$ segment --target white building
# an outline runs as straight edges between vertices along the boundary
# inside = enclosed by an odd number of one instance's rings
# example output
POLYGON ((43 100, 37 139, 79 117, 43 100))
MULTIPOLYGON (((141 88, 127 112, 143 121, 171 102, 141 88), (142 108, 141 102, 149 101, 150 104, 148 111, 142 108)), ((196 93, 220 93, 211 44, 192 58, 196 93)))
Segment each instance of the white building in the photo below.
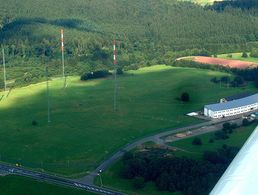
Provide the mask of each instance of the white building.
POLYGON ((253 110, 257 110, 258 108, 258 93, 247 97, 235 100, 222 103, 207 105, 204 108, 204 115, 213 118, 219 118, 237 115, 240 114, 252 111, 253 110))

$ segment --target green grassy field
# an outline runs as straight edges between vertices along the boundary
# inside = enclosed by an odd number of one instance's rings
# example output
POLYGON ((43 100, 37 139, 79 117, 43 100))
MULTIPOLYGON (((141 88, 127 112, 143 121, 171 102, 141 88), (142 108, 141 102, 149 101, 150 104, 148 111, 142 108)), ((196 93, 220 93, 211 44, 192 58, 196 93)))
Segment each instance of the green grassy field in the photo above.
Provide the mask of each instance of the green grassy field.
MULTIPOLYGON (((231 134, 229 139, 223 140, 215 140, 214 143, 209 143, 210 138, 213 138, 214 133, 211 133, 198 136, 197 137, 201 138, 203 145, 197 146, 192 145, 192 140, 195 138, 191 138, 183 139, 172 143, 169 145, 183 149, 189 152, 176 151, 175 154, 177 157, 183 156, 196 159, 201 159, 203 151, 215 151, 220 148, 225 144, 229 146, 235 146, 240 148, 245 142, 255 128, 257 124, 254 124, 247 127, 242 127, 235 130, 233 134, 231 134)), ((120 175, 120 171, 122 167, 122 161, 120 160, 112 165, 109 169, 102 174, 103 185, 114 188, 122 190, 130 194, 139 194, 144 195, 153 194, 159 194, 163 195, 172 194, 174 193, 162 192, 156 190, 154 183, 147 183, 146 187, 138 191, 134 189, 132 180, 123 179, 120 175)), ((100 183, 99 178, 95 178, 96 185, 100 183)), ((175 194, 180 194, 179 192, 175 194)))
POLYGON ((129 72, 119 79, 119 108, 118 112, 113 112, 113 82, 112 78, 85 82, 81 82, 78 77, 69 77, 67 89, 62 89, 63 83, 60 79, 55 79, 50 83, 51 95, 51 123, 47 125, 47 117, 46 84, 42 83, 12 90, 8 98, 3 98, 0 104, 1 132, 0 143, 0 157, 3 162, 18 163, 24 166, 41 169, 71 176, 76 176, 80 173, 85 173, 94 168, 102 161, 121 147, 141 137, 160 132, 168 128, 173 128, 199 122, 195 119, 185 116, 186 113, 202 109, 204 104, 218 101, 222 97, 249 90, 254 91, 254 87, 238 88, 225 88, 210 82, 211 78, 215 76, 219 77, 226 74, 212 71, 187 68, 176 68, 160 65, 129 72), (185 91, 189 92, 191 100, 189 103, 182 103, 175 99, 185 91), (38 121, 38 126, 32 126, 32 120, 38 121))
MULTIPOLYGON (((230 54, 225 54, 217 55, 218 58, 228 59, 239 60, 253 62, 258 63, 258 58, 249 57, 245 58, 242 57, 242 53, 228 53, 230 54), (227 55, 231 54, 232 56, 232 58, 227 55)), ((250 54, 249 52, 248 55, 250 54)))
POLYGON ((39 182, 31 179, 17 176, 7 176, 3 177, 0 177, 0 187, 1 191, 0 194, 3 195, 47 195, 95 195, 92 193, 86 192, 79 190, 53 185, 43 182, 39 182))

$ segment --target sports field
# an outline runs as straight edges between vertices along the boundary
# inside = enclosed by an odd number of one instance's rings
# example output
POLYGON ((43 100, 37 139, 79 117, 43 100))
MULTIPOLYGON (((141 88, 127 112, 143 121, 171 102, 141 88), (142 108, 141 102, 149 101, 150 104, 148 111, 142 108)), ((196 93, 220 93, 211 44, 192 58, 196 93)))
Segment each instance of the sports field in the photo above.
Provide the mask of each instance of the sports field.
POLYGON ((81 82, 78 77, 68 77, 68 88, 62 89, 63 83, 61 79, 55 79, 50 84, 51 124, 47 123, 46 83, 42 83, 12 90, 8 98, 3 98, 0 104, 0 116, 1 120, 0 129, 0 157, 2 161, 14 163, 33 168, 37 168, 71 176, 79 176, 94 168, 104 159, 126 144, 141 137, 163 131, 164 129, 185 126, 199 121, 184 115, 189 112, 202 109, 204 104, 218 101, 222 97, 249 90, 253 91, 254 87, 238 88, 225 88, 211 82, 210 79, 215 76, 220 77, 226 73, 187 68, 176 68, 160 65, 129 72, 119 78, 119 85, 118 112, 113 112, 113 82, 112 78, 85 82, 81 82), (191 102, 183 103, 176 99, 185 91, 190 94, 191 102), (37 121, 37 126, 32 125, 33 120, 37 121))

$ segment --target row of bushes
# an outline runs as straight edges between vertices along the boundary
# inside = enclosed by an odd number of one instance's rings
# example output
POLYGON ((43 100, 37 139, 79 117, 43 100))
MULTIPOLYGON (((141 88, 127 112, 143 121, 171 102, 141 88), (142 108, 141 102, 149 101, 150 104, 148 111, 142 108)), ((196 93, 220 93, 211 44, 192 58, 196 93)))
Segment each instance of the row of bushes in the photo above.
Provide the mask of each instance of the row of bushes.
POLYGON ((86 73, 81 76, 81 80, 85 80, 83 81, 87 80, 100 78, 104 78, 112 74, 108 71, 106 70, 99 70, 101 71, 96 71, 88 73, 86 73))
MULTIPOLYGON (((81 76, 81 80, 84 81, 94 79, 101 78, 105 78, 113 74, 111 73, 107 70, 97 70, 99 71, 94 71, 89 73, 85 73, 81 76)), ((122 75, 123 74, 123 70, 119 68, 118 70, 117 68, 117 73, 118 75, 122 75)))

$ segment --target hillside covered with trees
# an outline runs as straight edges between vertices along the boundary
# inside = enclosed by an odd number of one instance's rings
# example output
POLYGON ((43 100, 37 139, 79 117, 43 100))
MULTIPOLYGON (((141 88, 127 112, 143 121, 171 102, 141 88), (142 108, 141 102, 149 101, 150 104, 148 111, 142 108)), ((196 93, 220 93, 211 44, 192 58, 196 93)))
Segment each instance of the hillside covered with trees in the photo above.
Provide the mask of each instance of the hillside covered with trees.
POLYGON ((243 11, 236 9, 230 11, 220 12, 205 8, 197 4, 173 0, 132 0, 128 1, 114 0, 80 0, 72 1, 58 0, 54 1, 30 0, 19 1, 13 0, 8 1, 0 0, 1 5, 0 28, 0 41, 6 50, 7 58, 8 80, 15 79, 17 83, 36 82, 44 77, 44 68, 43 63, 49 64, 51 76, 60 74, 60 29, 65 28, 65 51, 67 70, 67 74, 80 74, 101 69, 110 69, 112 65, 112 41, 116 34, 118 50, 118 65, 130 69, 160 63, 170 63, 176 56, 193 55, 208 55, 215 53, 231 52, 253 47, 258 37, 258 18, 243 11))

